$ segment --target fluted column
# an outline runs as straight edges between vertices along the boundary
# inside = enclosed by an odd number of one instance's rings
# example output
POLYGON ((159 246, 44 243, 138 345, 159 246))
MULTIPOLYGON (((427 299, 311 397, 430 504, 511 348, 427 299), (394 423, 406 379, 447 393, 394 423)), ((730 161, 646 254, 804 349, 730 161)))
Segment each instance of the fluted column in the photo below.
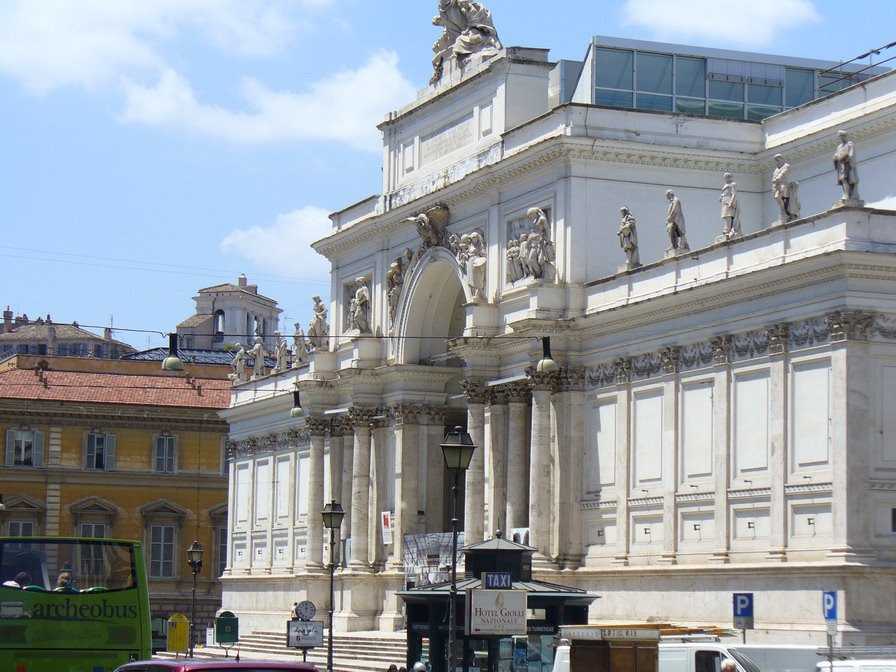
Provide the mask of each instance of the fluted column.
POLYGON ((323 504, 324 480, 324 452, 326 432, 328 425, 327 420, 321 417, 311 416, 305 419, 310 433, 310 453, 306 531, 306 566, 310 569, 319 569, 323 567, 323 525, 321 513, 323 504))
POLYGON ((390 414, 394 420, 395 440, 395 509, 396 515, 393 534, 392 555, 388 563, 392 569, 401 569, 403 565, 403 551, 404 535, 417 533, 417 518, 419 507, 420 447, 420 431, 419 418, 423 411, 423 406, 403 403, 390 407, 390 414))
POLYGON ((446 412, 444 408, 434 407, 426 407, 425 419, 426 461, 426 475, 424 505, 426 516, 426 532, 441 532, 446 530, 444 511, 445 503, 445 491, 444 487, 445 475, 444 459, 439 444, 443 441, 445 433, 446 412))
POLYGON ((532 382, 533 396, 530 454, 529 515, 530 545, 538 549, 533 558, 534 563, 544 566, 550 565, 552 500, 551 493, 551 396, 557 385, 557 373, 542 373, 530 368, 526 372, 532 382))
POLYGON ((351 549, 349 565, 352 570, 365 571, 370 568, 369 549, 369 508, 370 496, 371 418, 376 413, 370 408, 352 407, 348 412, 354 431, 354 440, 351 495, 351 549))
POLYGON ((583 553, 581 504, 583 497, 583 482, 585 443, 584 434, 584 385, 585 371, 583 367, 562 367, 559 377, 560 386, 554 398, 557 427, 553 433, 556 437, 556 469, 554 475, 554 499, 556 508, 552 520, 552 533, 556 538, 554 546, 558 559, 564 568, 576 568, 581 566, 583 553))
POLYGON ((342 440, 343 444, 343 453, 340 496, 345 513, 340 530, 340 538, 344 540, 350 538, 352 519, 352 487, 354 454, 353 427, 348 418, 341 418, 339 426, 343 434, 342 440), (345 445, 350 441, 350 445, 345 445))
POLYGON ((508 402, 507 502, 506 511, 507 538, 511 538, 511 529, 522 528, 528 526, 529 490, 528 476, 529 472, 529 442, 527 417, 531 389, 528 381, 519 381, 505 386, 508 402))
POLYGON ((468 426, 467 430, 476 446, 469 467, 466 472, 465 490, 464 545, 476 543, 484 539, 485 506, 485 454, 484 427, 485 405, 489 397, 489 389, 480 381, 463 381, 468 407, 468 426))
POLYGON ((488 509, 487 534, 491 538, 499 530, 506 533, 507 484, 507 393, 502 389, 495 389, 489 406, 490 466, 488 496, 488 509))
MULTIPOLYGON (((344 498, 344 493, 348 490, 343 488, 344 459, 346 454, 344 432, 344 424, 341 418, 334 418, 329 421, 329 444, 330 466, 329 478, 330 498, 341 504, 344 510, 349 509, 348 503, 344 498)), ((341 529, 334 532, 333 541, 336 550, 334 555, 338 564, 339 556, 338 550, 343 537, 341 529)), ((329 554, 325 554, 325 561, 329 563, 329 554)))

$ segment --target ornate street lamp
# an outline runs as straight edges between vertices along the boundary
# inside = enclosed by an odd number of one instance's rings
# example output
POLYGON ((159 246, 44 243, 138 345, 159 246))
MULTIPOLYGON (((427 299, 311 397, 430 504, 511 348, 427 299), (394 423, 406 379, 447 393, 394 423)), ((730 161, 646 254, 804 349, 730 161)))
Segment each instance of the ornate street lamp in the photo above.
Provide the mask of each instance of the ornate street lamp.
POLYGON ((195 539, 187 551, 188 559, 188 564, 191 568, 193 578, 191 607, 190 626, 189 637, 190 635, 189 652, 189 656, 193 658, 195 639, 196 597, 197 577, 202 567, 202 558, 205 548, 195 539))
POLYGON ((300 392, 297 385, 293 393, 294 401, 294 405, 290 412, 290 416, 294 418, 305 417, 305 412, 301 405, 300 396, 300 392))
POLYGON ((471 460, 476 447, 468 433, 464 431, 462 427, 456 426, 453 432, 446 434, 444 441, 440 446, 446 466, 452 473, 453 477, 452 495, 453 515, 451 522, 452 526, 452 543, 451 576, 449 599, 449 629, 447 647, 448 672, 455 672, 456 668, 455 656, 456 622, 457 618, 456 611, 457 587, 456 583, 457 563, 458 517, 457 519, 458 489, 460 474, 468 469, 471 460))
POLYGON ((181 371, 184 369, 184 365, 182 361, 178 356, 178 338, 176 333, 169 333, 169 351, 168 355, 163 361, 161 366, 162 370, 169 371, 181 371))
POLYGON ((340 528, 345 512, 341 505, 332 499, 321 511, 324 526, 329 530, 329 625, 327 659, 327 672, 333 672, 333 625, 334 603, 334 584, 335 562, 334 536, 336 530, 340 528))
POLYGON ((536 371, 546 373, 556 371, 560 368, 556 361, 552 358, 551 349, 551 341, 550 337, 542 337, 543 353, 543 357, 536 365, 536 371))

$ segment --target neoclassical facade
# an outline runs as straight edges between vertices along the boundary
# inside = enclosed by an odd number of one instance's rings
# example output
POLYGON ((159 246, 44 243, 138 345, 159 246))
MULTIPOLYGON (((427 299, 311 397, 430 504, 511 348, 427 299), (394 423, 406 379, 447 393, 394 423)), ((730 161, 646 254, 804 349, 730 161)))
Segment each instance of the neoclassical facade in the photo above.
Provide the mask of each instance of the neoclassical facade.
POLYGON ((404 625, 396 592, 412 581, 444 579, 445 556, 410 552, 450 528, 450 485, 438 446, 448 426, 463 425, 478 446, 463 486, 462 526, 467 544, 504 532, 533 545, 535 576, 597 593, 588 618, 594 623, 654 621, 731 626, 731 592, 755 593, 756 640, 823 643, 822 590, 840 591, 838 643, 887 644, 896 636, 896 231, 896 213, 886 199, 896 193, 896 75, 884 74, 758 122, 556 101, 551 93, 557 67, 542 50, 508 48, 463 67, 443 61, 439 78, 381 125, 384 139, 384 193, 332 215, 333 232, 314 246, 333 263, 328 336, 304 366, 236 385, 226 418, 231 425, 230 553, 224 581, 224 607, 240 615, 247 630, 277 628, 294 601, 306 597, 326 609, 328 546, 319 511, 332 497, 346 507, 337 577, 336 629, 400 629, 404 625), (842 198, 832 160, 841 130, 847 130, 861 175, 862 200, 842 198), (636 219, 640 265, 630 264, 619 232, 622 206, 636 219), (547 337, 558 370, 536 370, 547 337), (790 211, 781 207, 781 163, 785 163, 790 211), (291 417, 294 390, 300 390, 305 417, 291 417))

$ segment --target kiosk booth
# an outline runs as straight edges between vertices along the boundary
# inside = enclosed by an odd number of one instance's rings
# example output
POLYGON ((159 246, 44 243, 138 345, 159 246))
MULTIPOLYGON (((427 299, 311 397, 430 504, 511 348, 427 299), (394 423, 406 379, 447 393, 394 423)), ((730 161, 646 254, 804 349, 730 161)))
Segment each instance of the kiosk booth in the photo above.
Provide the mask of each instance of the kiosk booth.
MULTIPOLYGON (((503 539, 499 534, 494 538, 462 549, 465 570, 457 578, 457 627, 455 638, 457 672, 552 672, 556 639, 560 625, 587 624, 589 605, 598 597, 581 590, 532 579, 532 556, 537 549, 503 539)), ((449 613, 450 582, 410 588, 398 595, 406 602, 408 650, 407 669, 420 660, 433 672, 446 672, 449 613)))

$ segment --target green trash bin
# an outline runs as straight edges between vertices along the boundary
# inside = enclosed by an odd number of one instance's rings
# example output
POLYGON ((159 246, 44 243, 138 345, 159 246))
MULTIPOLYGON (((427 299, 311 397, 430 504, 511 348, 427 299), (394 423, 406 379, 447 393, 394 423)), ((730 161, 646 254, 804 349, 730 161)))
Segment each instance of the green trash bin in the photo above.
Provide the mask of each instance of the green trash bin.
POLYGON ((239 620, 232 612, 224 611, 215 618, 215 640, 218 645, 229 645, 237 643, 239 639, 239 620))

